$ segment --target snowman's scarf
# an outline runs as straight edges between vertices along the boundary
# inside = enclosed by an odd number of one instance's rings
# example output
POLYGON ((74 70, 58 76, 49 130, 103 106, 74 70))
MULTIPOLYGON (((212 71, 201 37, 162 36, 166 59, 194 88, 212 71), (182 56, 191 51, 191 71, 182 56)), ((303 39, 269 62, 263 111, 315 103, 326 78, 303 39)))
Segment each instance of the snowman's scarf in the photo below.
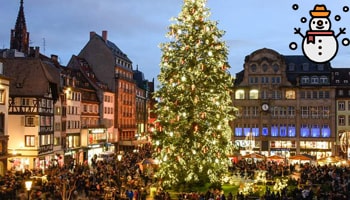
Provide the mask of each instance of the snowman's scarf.
POLYGON ((307 39, 307 44, 311 43, 314 44, 315 44, 315 37, 318 36, 334 36, 334 32, 332 31, 307 31, 306 35, 307 39))

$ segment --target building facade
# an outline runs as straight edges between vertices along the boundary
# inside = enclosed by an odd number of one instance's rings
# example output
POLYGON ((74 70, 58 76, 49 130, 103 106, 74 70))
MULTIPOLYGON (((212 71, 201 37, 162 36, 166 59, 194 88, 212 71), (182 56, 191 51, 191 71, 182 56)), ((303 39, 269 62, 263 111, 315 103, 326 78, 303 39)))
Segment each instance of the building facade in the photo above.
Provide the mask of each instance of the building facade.
POLYGON ((137 127, 136 116, 136 88, 137 86, 133 78, 133 69, 131 60, 113 43, 107 39, 107 31, 103 31, 101 36, 94 32, 90 32, 90 38, 88 42, 81 51, 78 56, 85 59, 89 64, 99 80, 103 80, 114 93, 115 94, 114 109, 114 133, 118 139, 118 143, 114 144, 117 151, 124 150, 134 150, 136 142, 137 127))
POLYGON ((320 158, 336 154, 336 136, 337 138, 335 123, 335 89, 331 85, 331 73, 332 69, 329 63, 321 64, 312 63, 303 56, 284 56, 273 50, 264 48, 252 53, 245 58, 244 69, 236 75, 233 94, 233 104, 237 109, 236 118, 233 122, 233 140, 235 144, 241 151, 241 153, 247 153, 253 151, 261 153, 267 156, 276 155, 287 157, 298 154, 308 154, 320 158))

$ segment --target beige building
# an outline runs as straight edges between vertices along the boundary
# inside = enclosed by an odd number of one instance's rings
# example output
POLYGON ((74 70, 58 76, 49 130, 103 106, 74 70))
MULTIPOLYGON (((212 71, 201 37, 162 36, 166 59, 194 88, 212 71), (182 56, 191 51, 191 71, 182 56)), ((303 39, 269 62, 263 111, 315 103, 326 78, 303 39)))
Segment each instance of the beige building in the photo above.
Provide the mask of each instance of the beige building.
POLYGON ((240 72, 236 74, 234 85, 233 100, 234 106, 238 109, 236 113, 236 118, 233 122, 233 139, 235 144, 243 154, 253 151, 261 153, 267 156, 274 155, 279 155, 287 157, 298 154, 308 154, 319 158, 334 155, 336 150, 335 104, 335 90, 331 85, 331 67, 329 63, 321 64, 316 64, 311 62, 302 56, 284 56, 273 50, 264 48, 252 53, 245 58, 244 69, 240 72))

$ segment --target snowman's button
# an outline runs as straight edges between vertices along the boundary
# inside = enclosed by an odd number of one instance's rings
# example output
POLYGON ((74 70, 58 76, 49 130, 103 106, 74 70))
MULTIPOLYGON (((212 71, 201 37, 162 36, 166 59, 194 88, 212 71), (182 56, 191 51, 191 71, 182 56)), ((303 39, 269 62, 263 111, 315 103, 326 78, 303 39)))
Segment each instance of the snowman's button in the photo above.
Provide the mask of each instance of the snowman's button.
POLYGON ((322 46, 318 46, 318 49, 322 49, 322 46))
POLYGON ((323 40, 319 39, 319 43, 322 43, 322 41, 323 40))
POLYGON ((317 53, 321 56, 322 54, 322 52, 317 53))

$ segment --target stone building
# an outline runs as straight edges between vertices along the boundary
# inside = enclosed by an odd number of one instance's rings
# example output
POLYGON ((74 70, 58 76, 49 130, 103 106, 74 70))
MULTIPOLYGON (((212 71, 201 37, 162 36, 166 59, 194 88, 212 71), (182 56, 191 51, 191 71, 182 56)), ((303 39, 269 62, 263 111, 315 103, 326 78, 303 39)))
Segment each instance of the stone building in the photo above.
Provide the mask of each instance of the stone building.
POLYGON ((332 155, 336 153, 336 136, 337 138, 335 123, 335 90, 331 85, 331 76, 332 68, 329 63, 322 64, 318 64, 311 62, 303 56, 284 56, 273 50, 264 48, 256 51, 245 57, 244 69, 237 74, 234 84, 233 99, 234 106, 238 109, 236 114, 236 118, 233 122, 233 139, 236 146, 240 148, 242 153, 253 151, 261 153, 267 156, 272 155, 279 155, 287 157, 298 154, 308 154, 319 158, 332 155))

